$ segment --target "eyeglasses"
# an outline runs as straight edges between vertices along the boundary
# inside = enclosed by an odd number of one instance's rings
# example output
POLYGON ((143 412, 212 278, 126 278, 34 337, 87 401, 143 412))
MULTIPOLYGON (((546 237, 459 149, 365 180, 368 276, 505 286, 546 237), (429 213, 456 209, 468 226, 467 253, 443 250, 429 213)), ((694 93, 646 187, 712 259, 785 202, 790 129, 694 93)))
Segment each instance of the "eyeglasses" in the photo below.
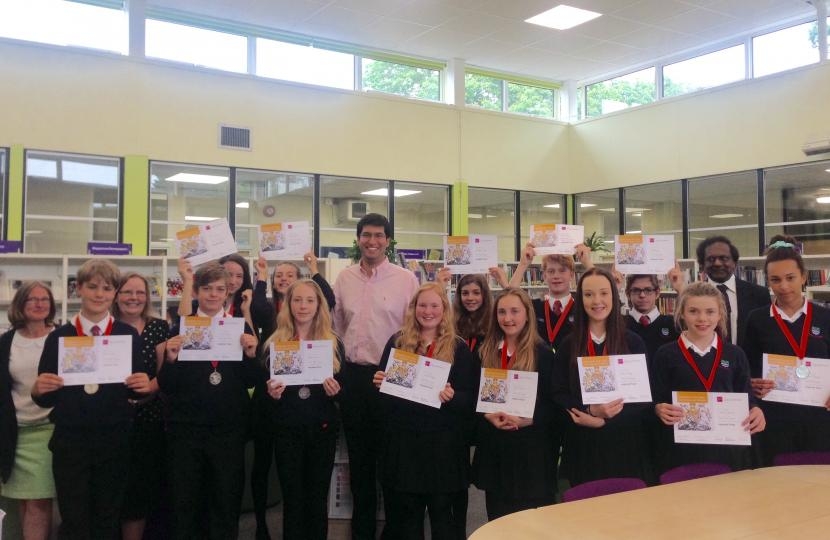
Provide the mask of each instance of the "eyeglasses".
POLYGON ((49 304, 50 302, 50 298, 48 297, 30 297, 25 300, 26 305, 27 304, 33 304, 42 303, 49 304))
POLYGON ((632 296, 646 295, 650 295, 656 293, 657 289, 649 287, 644 288, 631 288, 629 292, 632 296))
POLYGON ((362 232, 359 237, 363 240, 369 240, 374 239, 381 240, 386 238, 386 234, 383 232, 372 233, 368 232, 362 232))
POLYGON ((721 255, 719 256, 709 256, 705 258, 705 262, 711 264, 716 262, 727 263, 733 260, 730 255, 721 255))

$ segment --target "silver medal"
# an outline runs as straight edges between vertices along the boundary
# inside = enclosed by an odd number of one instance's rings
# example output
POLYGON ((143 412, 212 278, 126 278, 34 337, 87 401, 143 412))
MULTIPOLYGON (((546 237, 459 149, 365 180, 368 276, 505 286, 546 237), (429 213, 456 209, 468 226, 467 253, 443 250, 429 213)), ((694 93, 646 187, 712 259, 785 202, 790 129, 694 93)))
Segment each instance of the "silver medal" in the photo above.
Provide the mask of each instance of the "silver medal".
POLYGON ((209 383, 215 386, 216 386, 220 384, 222 380, 222 376, 218 371, 214 371, 210 374, 209 379, 209 383))
POLYGON ((795 370, 796 376, 799 378, 803 379, 807 378, 810 374, 810 368, 804 364, 800 364, 795 370))
POLYGON ((309 398, 311 394, 311 393, 310 389, 306 386, 304 386, 299 389, 298 394, 299 398, 304 400, 309 398))
POLYGON ((85 384, 84 386, 84 390, 86 394, 92 395, 98 392, 100 386, 96 383, 91 383, 89 384, 85 384))

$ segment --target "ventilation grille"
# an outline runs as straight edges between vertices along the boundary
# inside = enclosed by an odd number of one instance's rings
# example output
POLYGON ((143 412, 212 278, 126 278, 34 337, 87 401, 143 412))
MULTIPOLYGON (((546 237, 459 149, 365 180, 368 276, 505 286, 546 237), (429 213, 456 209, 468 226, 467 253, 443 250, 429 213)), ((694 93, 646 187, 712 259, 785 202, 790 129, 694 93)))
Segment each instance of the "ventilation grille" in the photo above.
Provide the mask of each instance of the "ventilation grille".
POLYGON ((220 141, 219 146, 224 148, 251 150, 250 137, 250 129, 230 126, 220 125, 220 141))

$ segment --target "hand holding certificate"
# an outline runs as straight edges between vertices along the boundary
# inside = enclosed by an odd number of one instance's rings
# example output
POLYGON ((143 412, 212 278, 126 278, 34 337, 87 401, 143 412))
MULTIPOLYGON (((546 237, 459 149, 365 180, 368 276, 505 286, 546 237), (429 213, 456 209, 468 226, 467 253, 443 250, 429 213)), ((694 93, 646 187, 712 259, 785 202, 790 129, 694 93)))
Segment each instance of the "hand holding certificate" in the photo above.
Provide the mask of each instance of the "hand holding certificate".
POLYGON ((481 413, 504 413, 524 418, 533 418, 536 401, 538 378, 538 373, 490 368, 482 368, 476 410, 481 413))
POLYGON ((63 337, 59 338, 58 364, 58 376, 62 377, 64 386, 91 385, 113 383, 123 383, 132 372, 132 335, 109 335, 107 336, 89 336, 63 337))
POLYGON ((629 235, 615 235, 615 269, 624 274, 667 274, 675 265, 675 256, 674 235, 650 235, 633 234, 629 235))
POLYGON ((446 266, 452 274, 488 274, 489 268, 497 266, 498 262, 497 247, 497 237, 493 235, 471 235, 467 236, 446 236, 444 242, 445 262, 446 266))
POLYGON ((712 392, 678 392, 672 391, 672 403, 682 410, 682 417, 674 426, 674 439, 676 443, 735 445, 751 446, 750 432, 745 425, 749 419, 748 395, 744 393, 712 392))
POLYGON ((210 261, 215 260, 238 251, 236 244, 226 219, 222 218, 199 226, 185 229, 176 233, 180 257, 187 260, 194 267, 210 261))
POLYGON ((584 226, 580 225, 550 224, 536 224, 530 226, 530 243, 533 244, 536 255, 541 256, 552 254, 561 254, 570 255, 574 254, 576 246, 584 242, 584 226))
POLYGON ((774 388, 765 395, 764 400, 793 404, 825 407, 830 394, 830 359, 804 357, 800 359, 794 356, 789 356, 770 354, 763 354, 763 378, 773 380, 774 388))
POLYGON ((443 361, 392 348, 389 354, 384 379, 380 386, 380 392, 440 409, 442 404, 439 394, 445 389, 452 365, 443 361))
POLYGON ((305 253, 311 251, 311 235, 308 221, 262 224, 259 228, 259 234, 260 254, 267 260, 302 260, 305 253))
POLYGON ((181 348, 178 354, 178 361, 242 361, 243 350, 240 338, 244 332, 245 321, 243 318, 227 317, 216 319, 205 317, 190 316, 181 318, 179 335, 183 336, 181 348))
POLYGON ((326 379, 333 377, 333 344, 331 340, 298 341, 272 342, 269 349, 269 378, 274 381, 281 382, 287 386, 300 385, 323 384, 326 379))
POLYGON ((645 402, 652 401, 645 354, 633 354, 629 355, 577 357, 577 361, 583 404, 605 404, 621 397, 626 403, 645 402))

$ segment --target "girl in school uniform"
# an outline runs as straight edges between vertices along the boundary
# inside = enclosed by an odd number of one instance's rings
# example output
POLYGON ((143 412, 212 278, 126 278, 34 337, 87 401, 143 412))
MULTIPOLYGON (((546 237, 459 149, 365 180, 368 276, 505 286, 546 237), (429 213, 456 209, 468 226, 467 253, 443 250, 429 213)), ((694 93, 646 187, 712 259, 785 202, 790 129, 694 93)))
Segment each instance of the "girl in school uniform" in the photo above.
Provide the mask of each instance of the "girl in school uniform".
POLYGON ((61 520, 59 538, 113 538, 120 534, 120 511, 126 485, 130 450, 129 440, 134 410, 128 399, 137 399, 152 392, 152 387, 142 361, 139 336, 132 326, 114 319, 109 312, 119 283, 120 272, 112 262, 102 259, 90 259, 77 270, 78 293, 81 303, 80 312, 67 323, 53 331, 46 339, 38 370, 38 376, 32 389, 32 399, 42 407, 52 407, 50 419, 56 428, 48 446, 52 452, 52 465, 61 520), (130 355, 132 373, 123 383, 64 385, 64 379, 58 375, 59 349, 61 339, 80 336, 110 336, 130 336, 132 343, 130 355))
POLYGON ((272 400, 271 404, 270 419, 275 427, 274 451, 283 497, 283 539, 325 540, 327 536, 327 497, 334 461, 336 442, 339 430, 339 416, 334 400, 341 390, 338 376, 345 353, 343 345, 333 332, 329 311, 321 289, 314 281, 303 279, 293 283, 286 292, 277 322, 277 331, 266 340, 263 354, 267 355, 270 345, 280 342, 303 340, 331 340, 333 344, 333 378, 328 378, 321 384, 301 386, 286 386, 284 382, 268 381, 267 391, 272 400))
POLYGON ((486 492, 486 506, 488 519, 492 520, 507 514, 554 503, 557 489, 558 452, 561 435, 557 430, 556 414, 561 414, 551 399, 553 355, 550 349, 538 336, 533 321, 533 309, 530 298, 524 290, 510 287, 506 289, 495 301, 492 315, 494 322, 480 349, 481 367, 538 372, 538 382, 533 418, 523 418, 501 412, 479 415, 477 427, 477 446, 473 461, 473 476, 475 485, 486 492))
POLYGON ((768 308, 760 308, 750 314, 747 325, 746 338, 742 346, 748 358, 752 379, 752 388, 767 421, 767 427, 758 437, 762 465, 771 465, 776 454, 800 451, 830 451, 830 402, 821 407, 770 402, 763 399, 775 386, 774 381, 762 377, 762 359, 764 353, 798 357, 795 377, 809 378, 809 369, 802 358, 830 358, 830 309, 811 303, 804 297, 803 290, 807 277, 804 262, 796 247, 796 240, 789 236, 778 235, 773 238, 766 255, 765 270, 767 281, 775 296, 773 304, 768 308))
POLYGON ((31 388, 37 376, 38 365, 47 335, 54 329, 55 305, 53 296, 48 286, 39 281, 26 281, 18 288, 9 306, 8 318, 13 328, 0 337, 0 493, 5 498, 19 500, 20 518, 24 539, 46 540, 50 534, 55 489, 48 443, 54 428, 48 418, 50 410, 41 408, 31 400, 31 388))
MULTIPOLYGON (((169 400, 170 408, 168 419, 168 475, 172 500, 174 538, 184 539, 199 538, 223 539, 236 537, 244 480, 244 448, 247 437, 249 406, 250 401, 247 389, 266 376, 257 359, 257 340, 249 326, 239 338, 244 354, 239 362, 199 361, 177 361, 184 340, 175 327, 171 333, 175 335, 167 341, 165 364, 158 374, 159 387, 169 400)), ((228 273, 221 264, 209 263, 200 267, 194 275, 192 292, 198 302, 194 315, 220 320, 229 315, 223 308, 228 292, 228 273)))
POLYGON ((629 302, 630 308, 626 320, 627 328, 640 336, 646 346, 649 359, 653 358, 656 352, 661 346, 674 341, 679 337, 673 317, 661 314, 657 306, 657 301, 660 295, 659 283, 656 275, 640 275, 627 275, 625 292, 629 302))
POLYGON ((134 403, 135 413, 130 442, 131 449, 127 491, 121 512, 122 526, 122 539, 127 540, 140 540, 143 536, 147 518, 158 508, 165 474, 165 457, 163 405, 157 394, 158 390, 157 374, 163 363, 165 342, 169 337, 169 327, 166 321, 151 316, 150 292, 147 278, 137 273, 132 272, 122 275, 113 306, 113 315, 115 319, 134 327, 140 336, 141 360, 150 380, 151 392, 147 397, 134 403))
POLYGON ((650 482, 652 475, 648 455, 648 440, 645 422, 651 407, 650 403, 624 403, 621 398, 604 404, 585 405, 582 400, 576 357, 603 356, 622 354, 646 354, 645 343, 635 334, 627 330, 620 309, 619 292, 613 276, 606 270, 594 267, 584 273, 577 286, 574 330, 556 352, 555 399, 569 414, 573 422, 567 431, 563 451, 563 469, 572 486, 590 481, 614 477, 636 477, 650 482))
POLYGON ((486 276, 479 274, 469 274, 461 277, 458 283, 453 304, 453 311, 457 333, 467 344, 471 351, 477 351, 483 342, 485 337, 489 332, 491 320, 492 302, 492 295, 488 285, 486 276))
POLYGON ((461 491, 467 492, 469 484, 469 453, 466 436, 468 423, 472 421, 479 371, 473 355, 466 343, 455 334, 449 302, 443 287, 435 282, 421 286, 409 303, 401 331, 390 338, 383 352, 379 371, 374 374, 373 382, 379 388, 385 378, 390 353, 393 348, 451 363, 448 382, 438 396, 442 404, 439 409, 385 394, 380 395, 381 412, 384 422, 384 434, 380 457, 380 479, 386 499, 386 526, 384 536, 403 539, 422 539, 424 512, 428 511, 433 539, 456 539, 467 516, 453 514, 453 501, 461 491))
POLYGON ((764 415, 751 394, 749 367, 743 350, 723 340, 726 329, 726 308, 720 291, 708 282, 696 282, 686 287, 679 297, 675 318, 683 333, 676 342, 665 345, 658 350, 652 365, 652 393, 656 403, 654 411, 663 425, 663 459, 658 468, 662 471, 685 464, 707 462, 723 463, 736 470, 752 467, 752 454, 750 446, 744 446, 674 443, 673 426, 683 418, 683 409, 672 404, 671 391, 721 392, 739 392, 749 394, 750 409, 747 418, 743 420, 743 426, 752 434, 763 432, 765 424, 764 415))

